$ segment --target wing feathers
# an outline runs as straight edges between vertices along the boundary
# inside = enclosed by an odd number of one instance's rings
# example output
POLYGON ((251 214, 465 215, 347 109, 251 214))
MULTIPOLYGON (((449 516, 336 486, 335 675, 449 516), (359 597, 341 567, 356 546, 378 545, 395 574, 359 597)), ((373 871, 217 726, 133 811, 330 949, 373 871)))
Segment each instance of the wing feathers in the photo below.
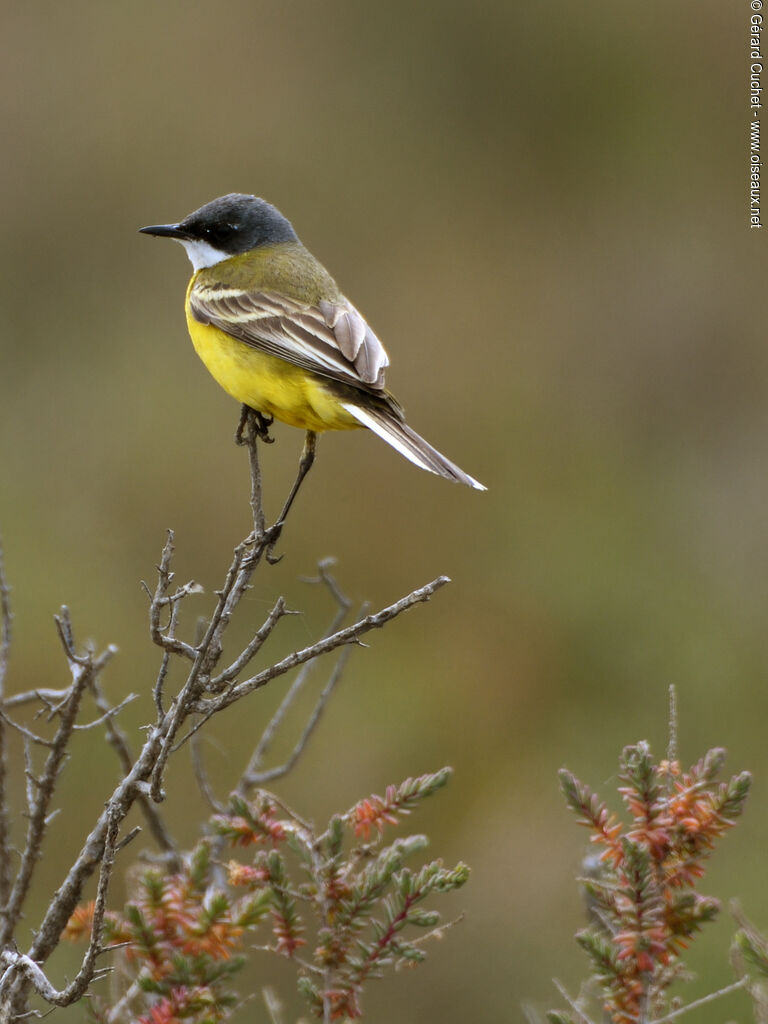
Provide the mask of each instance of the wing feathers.
POLYGON ((388 358, 379 340, 363 318, 346 300, 336 303, 322 301, 316 306, 310 306, 278 293, 244 291, 240 289, 195 285, 189 295, 190 313, 199 322, 215 326, 239 340, 260 350, 317 373, 365 390, 382 391, 388 358))

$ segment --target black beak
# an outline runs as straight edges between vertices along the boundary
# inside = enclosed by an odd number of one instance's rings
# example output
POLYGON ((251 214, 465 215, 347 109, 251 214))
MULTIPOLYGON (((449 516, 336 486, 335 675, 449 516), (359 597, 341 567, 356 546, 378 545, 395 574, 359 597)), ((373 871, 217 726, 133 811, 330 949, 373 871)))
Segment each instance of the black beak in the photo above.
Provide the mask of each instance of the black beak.
POLYGON ((163 225, 155 225, 139 228, 140 233, 144 233, 155 236, 172 238, 180 240, 186 240, 190 236, 177 224, 167 224, 163 225))

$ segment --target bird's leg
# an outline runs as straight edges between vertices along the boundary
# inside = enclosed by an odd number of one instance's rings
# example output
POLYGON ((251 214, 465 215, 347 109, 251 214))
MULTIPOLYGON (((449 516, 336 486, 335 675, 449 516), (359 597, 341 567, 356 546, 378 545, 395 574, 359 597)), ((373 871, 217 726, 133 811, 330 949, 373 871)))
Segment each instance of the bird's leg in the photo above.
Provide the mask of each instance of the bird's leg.
POLYGON ((305 440, 299 463, 298 473, 288 496, 277 520, 269 531, 269 544, 266 554, 267 560, 274 565, 282 556, 275 559, 272 555, 272 551, 279 537, 290 509, 304 479, 312 466, 315 456, 317 436, 315 432, 307 430, 305 440))
POLYGON ((236 430, 234 439, 236 444, 240 446, 248 445, 244 432, 250 416, 253 418, 256 436, 264 442, 269 444, 274 443, 274 439, 269 433, 269 427, 273 424, 274 418, 251 408, 244 403, 241 407, 241 413, 239 422, 236 430))
POLYGON ((303 448, 299 463, 298 473, 278 519, 276 525, 282 526, 303 481, 313 464, 315 456, 317 434, 313 431, 307 430, 303 448))

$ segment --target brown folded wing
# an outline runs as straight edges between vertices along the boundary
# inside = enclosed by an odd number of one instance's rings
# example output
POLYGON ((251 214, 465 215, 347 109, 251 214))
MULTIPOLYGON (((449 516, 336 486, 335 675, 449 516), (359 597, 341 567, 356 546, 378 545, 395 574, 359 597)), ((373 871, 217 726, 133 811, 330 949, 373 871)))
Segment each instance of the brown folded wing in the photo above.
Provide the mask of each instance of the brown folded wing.
POLYGON ((245 291, 235 288, 203 286, 194 287, 189 297, 190 314, 200 323, 213 325, 234 338, 259 350, 316 373, 373 393, 383 393, 385 370, 389 359, 382 345, 361 315, 345 300, 339 303, 322 301, 316 306, 308 306, 278 293, 245 291))

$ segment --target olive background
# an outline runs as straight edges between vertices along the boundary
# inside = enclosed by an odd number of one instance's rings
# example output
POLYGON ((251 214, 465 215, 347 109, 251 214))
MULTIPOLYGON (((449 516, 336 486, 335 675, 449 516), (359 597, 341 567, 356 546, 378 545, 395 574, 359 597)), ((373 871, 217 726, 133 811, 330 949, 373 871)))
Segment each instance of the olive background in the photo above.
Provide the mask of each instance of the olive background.
MULTIPOLYGON (((564 763, 604 793, 615 790, 620 749, 646 737, 661 758, 667 746, 667 687, 678 688, 680 758, 691 763, 713 744, 729 748, 728 769, 754 771, 755 787, 742 823, 722 841, 701 889, 724 900, 724 917, 693 944, 691 997, 728 982, 729 898, 768 927, 766 688, 768 367, 765 339, 767 238, 748 227, 748 6, 746 2, 527 4, 496 0, 374 4, 329 0, 98 3, 73 0, 65 4, 3 4, 0 52, 2 243, 0 247, 0 522, 16 620, 9 690, 65 684, 66 670, 50 616, 66 602, 80 640, 120 646, 103 679, 112 699, 140 695, 121 717, 137 748, 152 714, 151 687, 159 660, 148 639, 142 579, 151 581, 167 528, 176 530, 178 579, 196 578, 208 591, 187 612, 189 636, 248 526, 246 456, 231 443, 239 409, 208 377, 187 339, 181 305, 190 267, 180 246, 136 234, 141 225, 174 220, 226 191, 256 192, 277 205, 375 328, 391 355, 388 382, 417 430, 489 487, 483 495, 419 472, 367 431, 322 436, 315 465, 282 538, 283 562, 261 572, 232 633, 246 638, 281 592, 305 614, 285 623, 264 656, 306 644, 331 618, 329 596, 301 581, 332 554, 341 586, 355 600, 383 606, 443 572, 453 583, 358 649, 303 761, 278 790, 298 811, 319 821, 392 782, 451 763, 455 780, 403 826, 430 834, 432 855, 472 865, 472 881, 441 909, 466 916, 417 970, 371 984, 364 1003, 369 1021, 523 1020, 523 1007, 559 1006, 553 976, 575 992, 587 966, 572 937, 585 919, 575 880, 586 842, 560 798, 556 772, 564 763)), ((33 927, 118 775, 113 754, 96 731, 77 736, 27 925, 33 927)), ((286 683, 280 682, 214 723, 203 748, 213 785, 225 796, 286 683)), ((192 845, 205 812, 184 751, 171 771, 164 813, 183 843, 192 845)), ((263 458, 267 506, 275 512, 291 481, 301 446, 301 433, 282 426, 263 458)), ((290 1021, 303 1011, 288 969, 259 958, 245 986, 277 985, 290 1021)), ((697 1013, 702 1022, 749 1016, 744 995, 697 1013)), ((75 972, 80 950, 64 949, 50 968, 56 981, 75 972)), ((274 756, 289 750, 310 703, 299 706, 274 756)), ((237 1019, 266 1019, 259 997, 237 1019)))

